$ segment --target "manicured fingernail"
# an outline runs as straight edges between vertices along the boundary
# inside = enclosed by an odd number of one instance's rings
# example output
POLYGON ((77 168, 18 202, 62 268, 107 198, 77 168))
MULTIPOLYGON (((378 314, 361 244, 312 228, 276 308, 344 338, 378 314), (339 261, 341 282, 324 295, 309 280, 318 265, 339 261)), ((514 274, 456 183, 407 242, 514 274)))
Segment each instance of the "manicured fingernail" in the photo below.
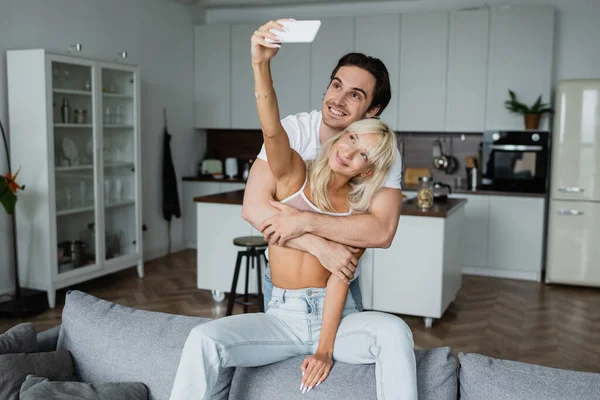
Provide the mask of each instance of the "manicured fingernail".
POLYGON ((302 370, 302 376, 306 375, 305 374, 304 370, 303 372, 302 370))
POLYGON ((274 47, 281 48, 281 45, 277 44, 273 44, 274 47))
POLYGON ((307 393, 310 392, 310 391, 313 387, 314 386, 310 386, 307 391, 307 393))
POLYGON ((305 384, 301 383, 300 390, 302 391, 304 387, 304 385, 305 384))
POLYGON ((302 391, 303 394, 306 393, 307 388, 305 387, 302 391))
POLYGON ((321 382, 318 382, 315 386, 315 387, 319 385, 321 382))

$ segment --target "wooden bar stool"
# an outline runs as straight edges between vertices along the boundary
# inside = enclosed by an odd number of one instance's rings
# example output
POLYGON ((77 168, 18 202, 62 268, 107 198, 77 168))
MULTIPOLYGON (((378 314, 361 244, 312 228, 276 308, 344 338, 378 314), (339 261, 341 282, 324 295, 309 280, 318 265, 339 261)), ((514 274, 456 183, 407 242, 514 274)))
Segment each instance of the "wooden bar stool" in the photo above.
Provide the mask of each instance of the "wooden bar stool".
POLYGON ((244 313, 248 313, 248 306, 258 304, 253 302, 249 302, 248 286, 249 282, 250 266, 254 269, 256 265, 258 285, 258 303, 261 311, 264 312, 264 307, 262 290, 261 263, 260 256, 264 259, 266 265, 267 261, 265 253, 265 249, 269 243, 263 237, 259 236, 246 236, 242 237, 238 237, 233 240, 234 245, 247 248, 238 252, 236 264, 231 289, 229 296, 226 316, 232 315, 233 307, 234 303, 244 304, 244 313), (246 258, 245 294, 236 294, 236 291, 242 258, 246 258), (243 301, 236 299, 243 296, 243 301))

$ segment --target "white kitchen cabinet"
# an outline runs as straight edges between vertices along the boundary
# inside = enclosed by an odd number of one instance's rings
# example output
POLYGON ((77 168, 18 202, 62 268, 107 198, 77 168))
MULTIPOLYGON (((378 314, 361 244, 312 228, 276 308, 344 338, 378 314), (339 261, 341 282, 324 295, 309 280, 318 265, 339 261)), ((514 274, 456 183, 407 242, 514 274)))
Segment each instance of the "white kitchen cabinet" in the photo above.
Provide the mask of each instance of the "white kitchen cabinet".
MULTIPOLYGON (((232 240, 236 237, 253 235, 251 225, 241 218, 241 205, 206 203, 196 203, 197 207, 198 219, 211 221, 210 225, 202 226, 198 224, 197 235, 198 242, 197 259, 197 288, 223 292, 230 292, 238 251, 246 249, 235 245, 232 240)), ((256 270, 250 269, 249 293, 257 293, 257 279, 256 270)), ((243 293, 245 281, 245 263, 242 263, 236 293, 243 293)), ((261 280, 264 274, 264 262, 263 260, 261 280)))
MULTIPOLYGON (((257 112, 254 85, 253 71, 251 65, 250 41, 254 31, 260 27, 262 23, 248 23, 246 24, 233 24, 231 30, 231 128, 236 129, 260 129, 260 124, 257 112)), ((279 82, 274 83, 278 89, 279 82)), ((280 97, 284 97, 279 92, 280 97)))
POLYGON ((373 293, 374 265, 374 255, 375 249, 371 248, 367 248, 359 260, 359 284, 361 292, 363 305, 363 309, 373 309, 373 293))
POLYGON ((466 221, 462 234, 464 237, 464 257, 463 272, 468 273, 470 269, 475 269, 486 268, 488 261, 487 257, 488 247, 489 214, 490 210, 490 196, 482 195, 474 195, 456 194, 451 197, 466 198, 468 201, 465 207, 466 221))
POLYGON ((551 199, 586 201, 600 201, 600 135, 600 80, 569 80, 558 82, 556 90, 556 106, 553 132, 551 186, 551 199))
POLYGON ((323 19, 322 24, 317 35, 310 48, 310 102, 309 109, 305 110, 296 110, 296 113, 304 111, 317 110, 322 110, 322 102, 330 81, 330 76, 340 58, 345 54, 353 51, 353 41, 354 19, 349 17, 323 19))
POLYGON ((555 200, 550 203, 549 217, 548 242, 547 246, 548 260, 546 279, 546 283, 565 283, 588 286, 596 286, 600 279, 600 268, 597 267, 600 253, 600 203, 555 200))
POLYGON ((230 74, 231 32, 231 26, 227 24, 210 24, 208 25, 198 25, 194 27, 195 38, 194 42, 195 50, 194 54, 195 62, 194 66, 195 82, 195 127, 202 128, 224 129, 231 127, 231 78, 230 74))
POLYGON ((431 318, 440 318, 453 300, 461 286, 463 258, 463 237, 462 232, 464 221, 464 207, 460 207, 445 218, 426 217, 402 215, 392 245, 387 249, 374 249, 372 305, 372 309, 382 311, 410 315, 426 317, 426 326, 430 326, 431 318))
MULTIPOLYGON (((277 94, 280 116, 282 118, 291 114, 295 114, 309 111, 310 103, 310 67, 311 63, 310 52, 310 44, 294 43, 283 43, 276 56, 271 62, 271 67, 272 77, 277 94)), ((255 115, 257 112, 254 98, 252 103, 255 115)), ((248 47, 250 43, 250 39, 248 37, 248 47)))
MULTIPOLYGON (((553 59, 554 21, 554 9, 550 6, 516 6, 512 7, 492 8, 490 23, 490 55, 488 73, 488 89, 486 99, 486 129, 525 129, 522 115, 509 112, 505 107, 504 102, 509 99, 508 89, 514 90, 520 101, 532 106, 540 94, 544 103, 550 103, 550 95, 553 59)), ((541 119, 540 129, 548 129, 548 121, 547 116, 541 119)))
POLYGON ((398 54, 400 43, 400 14, 392 14, 390 15, 357 17, 354 31, 355 51, 360 52, 373 57, 379 58, 385 65, 390 76, 392 96, 390 102, 385 111, 380 115, 381 119, 387 123, 393 131, 398 129, 398 91, 397 91, 399 79, 398 78, 399 63, 398 54))
POLYGON ((398 92, 399 96, 399 114, 398 129, 404 131, 441 131, 445 130, 446 108, 446 98, 448 34, 449 13, 409 13, 401 15, 399 82, 398 92))
POLYGON ((47 291, 49 306, 55 308, 56 290, 135 266, 140 278, 144 275, 142 233, 141 118, 140 75, 138 66, 49 53, 42 49, 7 51, 8 97, 12 167, 14 172, 22 165, 19 182, 26 185, 16 205, 17 250, 19 261, 19 278, 23 287, 47 291), (71 111, 63 114, 61 105, 67 103, 71 111))
MULTIPOLYGON (((184 240, 187 248, 197 248, 197 203, 193 201, 195 197, 204 196, 238 190, 245 188, 245 183, 223 182, 208 182, 184 181, 182 190, 183 196, 183 210, 184 240)), ((208 219, 206 223, 213 227, 216 221, 208 219)))
POLYGON ((541 277, 542 263, 542 251, 544 227, 545 198, 532 198, 512 196, 490 196, 489 230, 488 245, 488 267, 501 273, 506 277, 512 277, 539 281, 541 277))
POLYGON ((485 102, 487 83, 488 51, 489 35, 489 10, 470 10, 468 11, 458 11, 450 13, 450 27, 448 57, 448 90, 446 102, 447 112, 445 127, 445 131, 472 132, 483 132, 485 125, 485 102))

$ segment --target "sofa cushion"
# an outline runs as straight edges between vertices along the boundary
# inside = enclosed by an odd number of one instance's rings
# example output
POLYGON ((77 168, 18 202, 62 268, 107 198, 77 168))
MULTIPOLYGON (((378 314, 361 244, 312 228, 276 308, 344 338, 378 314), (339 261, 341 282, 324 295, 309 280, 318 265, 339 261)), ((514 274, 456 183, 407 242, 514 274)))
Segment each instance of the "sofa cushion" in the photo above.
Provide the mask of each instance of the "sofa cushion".
POLYGON ((45 330, 37 334, 37 343, 36 352, 47 352, 56 350, 57 342, 60 330, 60 326, 55 326, 55 327, 45 330))
POLYGON ((18 400, 20 388, 28 375, 33 374, 47 377, 53 380, 62 381, 77 380, 74 371, 73 363, 70 355, 67 350, 53 352, 8 354, 0 355, 0 399, 5 400, 18 400))
POLYGON ((116 399, 139 400, 146 400, 148 397, 147 389, 143 384, 135 382, 121 382, 111 383, 89 384, 81 382, 67 382, 51 381, 46 378, 33 375, 28 375, 26 380, 22 385, 20 391, 20 400, 75 399, 98 400, 116 399))
MULTIPOLYGON (((141 382, 147 386, 150 400, 165 400, 169 398, 183 346, 192 328, 209 320, 205 318, 191 317, 139 310, 119 305, 79 291, 69 291, 66 296, 58 342, 57 349, 68 349, 71 353, 79 381, 99 383, 127 381, 141 382)), ((224 372, 218 392, 220 396, 212 397, 226 399, 233 369, 224 372)))
MULTIPOLYGON (((287 399, 304 399, 306 395, 302 395, 300 389, 300 366, 305 357, 300 356, 285 361, 256 368, 237 368, 233 380, 230 393, 230 400, 287 399)), ((420 400, 457 400, 457 361, 449 347, 424 350, 416 350, 418 396, 420 400)), ((337 362, 325 382, 317 388, 312 389, 311 394, 313 399, 376 399, 375 374, 374 364, 370 365, 353 365, 337 362)))
POLYGON ((35 329, 31 323, 24 323, 17 325, 0 335, 0 354, 21 353, 31 353, 36 351, 37 338, 35 329))
POLYGON ((556 400, 580 400, 598 398, 600 391, 600 374, 587 373, 557 369, 512 361, 494 359, 482 355, 459 353, 460 371, 459 375, 460 387, 460 398, 464 400, 484 399, 491 400, 499 399, 556 400))

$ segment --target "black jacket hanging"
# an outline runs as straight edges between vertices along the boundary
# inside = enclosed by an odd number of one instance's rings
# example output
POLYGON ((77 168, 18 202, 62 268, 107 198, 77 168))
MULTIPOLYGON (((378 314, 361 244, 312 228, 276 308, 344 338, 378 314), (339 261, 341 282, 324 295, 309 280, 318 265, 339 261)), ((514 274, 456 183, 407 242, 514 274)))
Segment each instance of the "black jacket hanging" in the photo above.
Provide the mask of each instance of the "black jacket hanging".
POLYGON ((181 213, 178 194, 177 182, 172 157, 170 146, 171 135, 168 132, 165 124, 164 132, 163 151, 162 190, 163 188, 163 202, 162 206, 163 216, 165 220, 170 221, 173 216, 180 219, 181 213))

